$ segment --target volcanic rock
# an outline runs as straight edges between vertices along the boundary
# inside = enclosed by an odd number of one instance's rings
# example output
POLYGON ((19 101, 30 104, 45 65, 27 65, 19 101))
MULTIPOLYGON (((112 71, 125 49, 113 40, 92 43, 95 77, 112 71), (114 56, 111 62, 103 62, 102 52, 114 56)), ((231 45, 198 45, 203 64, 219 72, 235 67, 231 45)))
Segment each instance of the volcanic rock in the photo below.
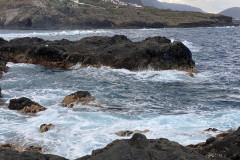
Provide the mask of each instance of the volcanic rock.
POLYGON ((2 38, 0 38, 0 46, 6 43, 8 42, 2 38))
POLYGON ((193 149, 203 155, 212 159, 219 160, 239 160, 240 158, 240 127, 235 131, 229 131, 225 134, 221 134, 221 136, 213 137, 210 138, 206 140, 206 142, 195 145, 189 145, 188 147, 193 149))
MULTIPOLYGON (((8 68, 6 65, 7 63, 3 57, 2 56, 1 51, 0 53, 0 79, 2 77, 2 73, 5 72, 7 72, 8 68)), ((8 42, 6 41, 2 38, 0 38, 0 46, 6 43, 8 42)), ((0 96, 1 98, 1 94, 0 92, 0 96)))
POLYGON ((32 113, 34 114, 39 112, 42 111, 46 110, 46 108, 35 102, 34 102, 27 98, 23 97, 22 98, 16 99, 14 99, 10 100, 10 103, 8 107, 11 110, 20 110, 21 113, 32 113))
POLYGON ((20 146, 8 143, 4 143, 6 144, 1 144, 0 147, 0 149, 10 149, 15 150, 20 152, 27 151, 36 151, 40 152, 42 151, 42 147, 38 146, 28 145, 24 146, 20 146))
POLYGON ((152 139, 148 140, 144 135, 137 133, 136 132, 131 139, 120 140, 116 140, 113 142, 109 144, 104 148, 102 149, 94 150, 91 155, 86 156, 78 159, 76 160, 191 160, 189 159, 196 160, 207 160, 209 159, 192 150, 182 146, 175 142, 172 142, 168 140, 163 138, 157 139, 152 139))
MULTIPOLYGON (((3 72, 7 72, 8 71, 8 67, 6 66, 7 62, 6 61, 2 56, 1 51, 0 54, 0 78, 2 78, 2 76, 3 72)), ((0 41, 0 43, 1 43, 1 42, 0 41)))
POLYGON ((0 148, 0 159, 3 160, 68 160, 64 158, 59 156, 48 154, 44 154, 34 151, 28 151, 20 152, 12 149, 6 148, 0 148))
POLYGON ((215 132, 219 130, 215 128, 214 128, 209 128, 203 131, 210 132, 210 131, 215 132))
POLYGON ((86 104, 91 101, 93 101, 96 99, 87 91, 78 91, 76 92, 71 94, 65 97, 62 102, 65 107, 69 107, 72 108, 75 102, 76 103, 80 103, 80 102, 84 104, 86 104))
POLYGON ((141 131, 142 130, 137 130, 131 131, 127 130, 125 131, 121 131, 114 133, 117 135, 123 137, 127 136, 131 136, 132 134, 139 133, 143 134, 149 132, 149 130, 145 130, 141 131))
POLYGON ((189 49, 181 42, 171 42, 170 40, 164 37, 155 37, 147 38, 140 42, 131 42, 126 36, 120 35, 116 35, 113 37, 103 37, 97 36, 84 38, 78 41, 73 42, 65 39, 54 41, 47 41, 37 38, 21 38, 12 40, 0 47, 0 52, 2 52, 4 58, 8 61, 18 63, 18 62, 25 63, 38 64, 46 66, 64 68, 66 69, 79 63, 80 63, 82 67, 93 66, 93 67, 108 66, 114 68, 120 69, 124 68, 132 71, 136 71, 148 69, 149 67, 155 70, 167 70, 174 69, 195 72, 195 63, 192 59, 192 55, 189 49))
POLYGON ((40 132, 46 132, 54 127, 54 125, 52 124, 47 124, 49 125, 45 124, 42 124, 40 127, 40 132))

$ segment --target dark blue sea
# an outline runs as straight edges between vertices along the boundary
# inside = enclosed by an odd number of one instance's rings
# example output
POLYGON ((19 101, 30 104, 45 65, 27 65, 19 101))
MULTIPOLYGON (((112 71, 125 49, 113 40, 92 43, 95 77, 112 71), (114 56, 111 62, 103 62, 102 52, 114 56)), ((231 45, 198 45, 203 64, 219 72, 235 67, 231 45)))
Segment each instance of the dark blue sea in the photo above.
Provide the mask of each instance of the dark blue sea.
POLYGON ((164 71, 155 71, 151 69, 139 72, 132 72, 125 69, 112 69, 107 67, 95 68, 82 68, 80 63, 69 70, 55 69, 37 65, 7 63, 10 69, 0 81, 3 97, 0 101, 0 143, 17 143, 21 145, 38 145, 43 147, 45 153, 53 153, 71 159, 90 154, 93 149, 101 148, 116 139, 122 138, 113 133, 124 130, 151 130, 145 135, 149 138, 159 138, 163 137, 178 142, 183 145, 194 144, 204 141, 208 138, 226 130, 240 126, 240 27, 218 27, 216 28, 158 29, 108 30, 80 30, 40 31, 0 30, 0 36, 7 40, 20 37, 39 37, 47 40, 68 39, 72 41, 91 36, 112 36, 116 34, 125 35, 133 41, 141 41, 148 37, 159 36, 164 36, 174 41, 181 41, 191 50, 198 72, 193 79, 187 73, 174 70, 164 71), (39 113, 35 116, 27 115, 7 109, 7 104, 12 98, 28 97, 49 109, 39 113), (73 109, 63 107, 61 101, 65 96, 79 90, 88 90, 96 99, 95 103, 104 107, 96 108, 89 106, 77 105, 73 109), (56 126, 46 133, 39 133, 39 125, 52 123, 56 126), (218 133, 204 131, 204 130, 211 127, 219 129, 218 133))

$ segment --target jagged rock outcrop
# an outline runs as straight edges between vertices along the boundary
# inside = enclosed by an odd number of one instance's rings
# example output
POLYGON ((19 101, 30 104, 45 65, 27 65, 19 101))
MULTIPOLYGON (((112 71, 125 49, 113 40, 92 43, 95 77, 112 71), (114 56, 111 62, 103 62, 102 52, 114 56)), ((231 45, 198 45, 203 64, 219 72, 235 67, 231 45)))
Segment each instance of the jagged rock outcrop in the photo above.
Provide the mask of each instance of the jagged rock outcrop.
POLYGON ((30 99, 23 97, 22 98, 16 99, 11 99, 8 107, 11 110, 18 110, 22 113, 30 113, 34 114, 39 112, 42 111, 46 110, 46 108, 35 102, 30 100, 30 99))
POLYGON ((27 146, 18 146, 13 144, 7 143, 0 145, 0 159, 3 160, 68 160, 64 158, 56 155, 46 154, 39 153, 42 151, 42 147, 38 146, 31 146, 33 145, 27 146))
POLYGON ((82 67, 91 66, 97 67, 104 66, 108 66, 119 69, 124 68, 133 71, 137 71, 146 69, 150 67, 156 70, 167 70, 172 69, 183 70, 191 72, 196 72, 195 63, 192 58, 190 50, 181 42, 171 42, 170 40, 164 37, 155 37, 147 38, 140 42, 131 42, 126 36, 120 35, 116 35, 113 37, 88 37, 74 42, 63 39, 59 41, 45 41, 39 38, 21 38, 12 40, 0 47, 0 51, 6 60, 12 62, 19 62, 37 64, 53 67, 68 68, 77 64, 77 63, 81 63, 82 67))
POLYGON ((239 160, 240 158, 240 127, 235 131, 231 130, 225 133, 223 133, 216 136, 218 137, 212 137, 206 140, 206 142, 197 144, 198 145, 189 145, 188 147, 193 149, 203 155, 209 158, 216 160, 239 160))
POLYGON ((91 155, 87 156, 77 159, 78 160, 154 160, 191 160, 189 159, 196 160, 207 160, 209 159, 196 152, 192 150, 182 146, 175 142, 172 142, 168 140, 163 138, 157 139, 152 139, 148 140, 144 135, 136 133, 131 139, 121 140, 117 140, 109 144, 104 148, 102 149, 94 150, 91 155))
POLYGON ((46 132, 52 129, 54 126, 53 124, 42 124, 40 127, 40 132, 46 132))
POLYGON ((34 151, 28 151, 20 152, 12 149, 6 148, 0 148, 0 159, 3 160, 68 160, 64 158, 59 156, 48 154, 44 154, 34 151))
POLYGON ((147 130, 136 130, 132 131, 128 130, 116 132, 115 134, 121 137, 131 136, 132 135, 136 133, 141 133, 142 134, 147 133, 150 131, 146 129, 147 130))
POLYGON ((20 146, 14 144, 6 143, 5 144, 1 144, 0 147, 0 149, 10 149, 15 150, 20 152, 27 151, 34 151, 41 152, 42 150, 42 148, 43 147, 30 145, 20 146))
MULTIPOLYGON (((7 72, 8 68, 6 65, 7 63, 3 57, 2 56, 1 51, 0 53, 0 78, 2 78, 2 76, 3 72, 7 72)), ((0 46, 1 46, 6 43, 8 42, 6 41, 2 38, 0 38, 0 46)), ((1 91, 0 93, 0 98, 1 96, 1 91)))
POLYGON ((87 104, 91 101, 93 101, 96 99, 87 91, 78 91, 76 92, 71 94, 65 97, 62 102, 65 107, 70 107, 71 109, 74 105, 75 104, 81 103, 83 104, 87 104))

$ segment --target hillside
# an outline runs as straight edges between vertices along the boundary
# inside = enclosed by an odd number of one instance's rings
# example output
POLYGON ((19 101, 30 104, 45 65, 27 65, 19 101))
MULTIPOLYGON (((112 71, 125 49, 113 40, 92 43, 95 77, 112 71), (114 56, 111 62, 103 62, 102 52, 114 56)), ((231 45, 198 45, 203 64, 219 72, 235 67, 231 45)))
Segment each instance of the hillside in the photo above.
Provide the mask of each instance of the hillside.
POLYGON ((161 10, 151 7, 135 7, 131 5, 118 5, 108 2, 105 3, 101 0, 81 0, 81 6, 68 0, 64 0, 60 2, 59 0, 2 0, 0 4, 0 29, 80 29, 103 28, 151 28, 174 27, 202 27, 217 26, 232 25, 232 19, 226 16, 211 14, 207 14, 196 12, 175 11, 167 10, 161 10))
POLYGON ((218 14, 221 14, 227 16, 234 17, 232 18, 240 20, 240 7, 232 7, 234 8, 230 8, 223 11, 218 14))
POLYGON ((200 8, 189 6, 191 5, 186 5, 174 3, 159 2, 158 0, 142 0, 143 5, 146 6, 151 6, 161 9, 168 9, 182 11, 190 11, 199 12, 203 12, 200 8))

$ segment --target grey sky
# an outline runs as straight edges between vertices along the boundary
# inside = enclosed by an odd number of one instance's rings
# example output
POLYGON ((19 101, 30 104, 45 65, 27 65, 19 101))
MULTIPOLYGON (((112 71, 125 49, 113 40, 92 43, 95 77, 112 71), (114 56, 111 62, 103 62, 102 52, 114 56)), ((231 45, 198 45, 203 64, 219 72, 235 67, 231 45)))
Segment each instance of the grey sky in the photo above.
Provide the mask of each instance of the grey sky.
POLYGON ((206 12, 219 13, 221 11, 231 7, 240 7, 240 0, 159 0, 157 1, 164 2, 175 3, 186 4, 201 8, 202 10, 206 12))

